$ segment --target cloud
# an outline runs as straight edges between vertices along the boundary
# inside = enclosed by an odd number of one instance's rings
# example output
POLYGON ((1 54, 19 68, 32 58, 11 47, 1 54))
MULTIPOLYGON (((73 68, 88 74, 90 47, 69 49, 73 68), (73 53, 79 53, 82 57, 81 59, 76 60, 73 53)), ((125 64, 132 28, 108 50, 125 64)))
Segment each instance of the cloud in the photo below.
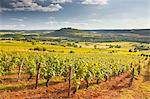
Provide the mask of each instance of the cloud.
POLYGON ((73 1, 71 0, 52 0, 52 3, 60 3, 58 4, 70 3, 73 1))
POLYGON ((68 20, 64 21, 58 21, 54 19, 50 19, 50 20, 44 23, 47 27, 51 28, 55 28, 56 29, 57 28, 58 29, 59 28, 70 27, 70 26, 74 28, 86 27, 90 24, 86 22, 73 22, 68 20), (58 27, 56 27, 56 26, 57 26, 58 27))
MULTIPOLYGON (((1 2, 2 4, 0 5, 1 7, 0 12, 5 11, 33 11, 48 12, 55 12, 60 10, 63 9, 62 5, 66 3, 73 3, 73 0, 1 0, 0 4, 1 2)), ((79 3, 86 5, 104 5, 108 4, 108 0, 78 0, 82 2, 79 3)))
POLYGON ((80 3, 87 5, 104 5, 108 4, 108 0, 82 0, 82 2, 80 3))
POLYGON ((21 22, 25 20, 24 19, 14 18, 10 18, 10 20, 21 22))
POLYGON ((1 9, 4 11, 36 11, 47 12, 51 12, 58 11, 63 8, 62 7, 60 4, 52 4, 52 3, 47 6, 43 6, 37 3, 32 1, 33 0, 14 0, 10 2, 9 3, 9 7, 5 7, 1 9))
MULTIPOLYGON (((1 26, 5 29, 13 29, 17 27, 17 25, 3 25, 1 26)), ((1 28, 1 27, 0 26, 0 28, 1 28)))
POLYGON ((19 26, 24 27, 27 25, 22 24, 19 26))

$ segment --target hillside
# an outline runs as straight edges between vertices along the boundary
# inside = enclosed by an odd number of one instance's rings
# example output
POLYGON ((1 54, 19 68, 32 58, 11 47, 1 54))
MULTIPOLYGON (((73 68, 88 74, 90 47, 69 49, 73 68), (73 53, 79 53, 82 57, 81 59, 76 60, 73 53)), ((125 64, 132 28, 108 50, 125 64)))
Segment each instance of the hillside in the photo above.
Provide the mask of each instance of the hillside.
POLYGON ((150 29, 135 29, 131 32, 133 33, 141 35, 150 36, 150 29))
POLYGON ((150 36, 150 29, 110 29, 108 30, 84 30, 82 31, 89 32, 94 32, 100 34, 117 34, 115 35, 120 34, 129 34, 129 33, 141 35, 146 36, 150 36))
POLYGON ((46 34, 45 36, 59 37, 64 37, 77 38, 91 37, 100 37, 100 34, 95 33, 87 32, 81 30, 70 28, 61 28, 63 29, 53 31, 53 32, 46 34))
POLYGON ((150 30, 148 29, 136 29, 120 30, 81 30, 70 28, 63 28, 59 30, 56 30, 45 35, 43 36, 46 37, 62 37, 70 39, 73 38, 74 40, 85 41, 90 41, 94 42, 101 41, 99 42, 108 41, 131 41, 144 42, 148 42, 146 43, 150 42, 149 40, 150 36, 149 37, 150 33, 150 30))
POLYGON ((25 40, 29 40, 27 41, 34 40, 52 41, 59 41, 63 40, 72 41, 76 41, 99 42, 104 42, 124 41, 141 42, 150 43, 150 29, 115 29, 109 30, 111 29, 105 30, 82 30, 71 28, 61 28, 63 29, 55 30, 15 30, 17 31, 9 30, 0 30, 0 39, 10 39, 25 40))

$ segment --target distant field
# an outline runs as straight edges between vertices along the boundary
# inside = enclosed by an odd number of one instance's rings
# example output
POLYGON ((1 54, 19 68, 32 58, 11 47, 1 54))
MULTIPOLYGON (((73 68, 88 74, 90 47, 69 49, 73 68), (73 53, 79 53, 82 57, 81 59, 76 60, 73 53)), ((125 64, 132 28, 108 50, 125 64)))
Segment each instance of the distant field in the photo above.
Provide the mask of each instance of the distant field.
MULTIPOLYGON (((32 42, 18 41, 1 40, 0 43, 0 50, 3 51, 33 51, 28 49, 33 49, 37 47, 46 48, 47 52, 48 50, 50 51, 55 50, 53 51, 59 52, 63 52, 67 53, 71 51, 74 51, 76 53, 87 52, 85 53, 96 52, 109 52, 114 50, 120 52, 129 52, 129 49, 134 49, 136 45, 137 46, 143 46, 141 45, 148 47, 150 47, 150 45, 148 44, 146 44, 142 43, 144 44, 133 42, 114 42, 100 43, 84 42, 74 43, 77 47, 71 46, 67 46, 67 43, 73 44, 72 43, 74 42, 68 42, 57 43, 57 45, 51 45, 56 42, 36 42, 35 46, 34 44, 33 46, 32 42), (110 48, 110 44, 112 46, 119 46, 122 48, 110 48), (96 47, 96 48, 94 47, 95 45, 96 47), (80 47, 82 48, 79 48, 80 47)), ((135 53, 146 53, 149 51, 138 51, 135 53)))
POLYGON ((65 41, 63 40, 70 42, 70 41, 77 42, 75 41, 86 42, 137 42, 146 43, 150 43, 150 31, 149 29, 125 30, 80 30, 72 28, 61 28, 63 29, 55 30, 35 30, 22 30, 18 31, 8 30, 1 30, 0 33, 0 39, 9 39, 18 40, 29 41, 33 40, 44 41, 65 41))

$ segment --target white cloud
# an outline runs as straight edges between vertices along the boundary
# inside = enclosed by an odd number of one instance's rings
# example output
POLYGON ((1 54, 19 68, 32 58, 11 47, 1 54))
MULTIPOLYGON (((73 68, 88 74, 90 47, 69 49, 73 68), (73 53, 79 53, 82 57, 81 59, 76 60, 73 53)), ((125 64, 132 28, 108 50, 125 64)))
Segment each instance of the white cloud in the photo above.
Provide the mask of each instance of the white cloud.
POLYGON ((2 29, 4 28, 4 29, 14 29, 17 27, 16 25, 2 25, 2 27, 0 27, 2 29), (3 28, 2 27, 3 27, 3 28))
POLYGON ((71 3, 73 1, 71 0, 52 0, 52 3, 57 3, 61 4, 66 3, 71 3))
POLYGON ((100 19, 91 19, 87 21, 91 22, 102 22, 102 20, 100 19))
POLYGON ((2 8, 0 4, 0 12, 2 12, 2 8))
POLYGON ((85 27, 89 26, 89 23, 83 22, 78 22, 66 21, 62 21, 52 20, 48 20, 50 21, 43 23, 45 24, 47 28, 60 29, 58 28, 70 27, 70 26, 74 28, 78 28, 85 27))
POLYGON ((35 11, 50 12, 58 11, 63 8, 61 6, 60 4, 51 4, 47 6, 42 7, 44 6, 38 4, 34 2, 31 1, 33 0, 23 0, 17 1, 19 0, 13 0, 16 2, 11 2, 10 5, 14 8, 4 8, 1 10, 8 11, 35 11))
POLYGON ((15 24, 17 25, 13 24, 5 24, 0 26, 0 29, 11 29, 9 30, 14 29, 14 30, 17 29, 24 30, 43 29, 58 29, 66 27, 70 27, 80 29, 120 29, 118 28, 122 29, 126 29, 141 28, 149 28, 150 26, 150 24, 148 23, 150 20, 139 19, 137 20, 133 19, 131 20, 129 19, 118 21, 113 20, 109 19, 111 20, 106 19, 106 21, 104 20, 101 22, 91 22, 91 21, 95 21, 95 19, 90 21, 87 20, 86 21, 76 20, 71 21, 67 20, 63 21, 55 20, 51 19, 53 20, 50 20, 46 22, 46 21, 39 24, 35 23, 25 24, 26 23, 15 24))
POLYGON ((8 8, 1 8, 1 12, 4 11, 12 11, 12 9, 8 8))
POLYGON ((21 22, 23 21, 23 19, 15 18, 10 18, 10 20, 21 22))
POLYGON ((24 27, 27 25, 22 24, 19 26, 24 27))
POLYGON ((82 0, 81 4, 82 2, 82 4, 91 5, 104 5, 108 4, 108 0, 82 0))
POLYGON ((136 28, 149 28, 150 26, 150 24, 146 22, 149 22, 149 20, 137 19, 139 20, 132 19, 131 21, 130 19, 124 20, 126 19, 119 21, 118 21, 110 19, 89 19, 80 21, 75 19, 74 21, 73 19, 69 20, 70 19, 61 21, 55 19, 54 17, 50 18, 48 21, 41 23, 43 26, 43 28, 48 29, 58 29, 66 27, 70 27, 80 29, 116 29, 120 28, 121 29, 136 28))

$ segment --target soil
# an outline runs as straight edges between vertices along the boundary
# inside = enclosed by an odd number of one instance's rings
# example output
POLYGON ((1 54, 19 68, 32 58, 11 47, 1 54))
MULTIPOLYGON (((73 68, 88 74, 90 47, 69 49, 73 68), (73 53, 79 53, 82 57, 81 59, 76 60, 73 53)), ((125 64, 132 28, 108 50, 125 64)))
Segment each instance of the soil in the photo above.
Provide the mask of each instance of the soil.
MULTIPOLYGON (((84 81, 81 84, 79 91, 75 94, 72 93, 70 99, 121 99, 122 97, 126 97, 123 99, 126 99, 130 97, 128 96, 132 96, 133 99, 147 99, 149 98, 146 98, 150 96, 150 93, 148 92, 144 92, 142 89, 141 84, 150 84, 149 77, 150 77, 149 72, 149 68, 147 72, 146 70, 143 75, 139 76, 137 80, 134 81, 132 86, 128 88, 128 84, 130 79, 130 72, 123 73, 123 74, 116 77, 114 77, 106 81, 101 82, 98 84, 96 84, 96 81, 92 81, 90 82, 90 86, 87 90, 85 87, 86 87, 84 81), (141 95, 145 98, 139 98, 140 96, 138 95, 141 95), (139 94, 139 92, 141 93, 142 91, 142 94, 139 94)), ((50 81, 49 86, 50 87, 46 87, 44 84, 46 83, 42 82, 40 83, 37 89, 34 88, 35 80, 36 79, 33 79, 29 81, 26 79, 28 75, 23 75, 22 80, 18 81, 17 80, 17 75, 9 75, 5 76, 1 76, 0 79, 1 79, 5 80, 0 84, 0 86, 8 86, 4 88, 6 89, 5 90, 3 89, 0 90, 0 98, 3 99, 69 99, 67 95, 68 93, 68 82, 67 82, 61 81, 63 82, 57 81, 50 81), (16 86, 14 87, 12 89, 12 86, 16 86)), ((74 88, 72 86, 72 91, 73 93, 74 88)))

